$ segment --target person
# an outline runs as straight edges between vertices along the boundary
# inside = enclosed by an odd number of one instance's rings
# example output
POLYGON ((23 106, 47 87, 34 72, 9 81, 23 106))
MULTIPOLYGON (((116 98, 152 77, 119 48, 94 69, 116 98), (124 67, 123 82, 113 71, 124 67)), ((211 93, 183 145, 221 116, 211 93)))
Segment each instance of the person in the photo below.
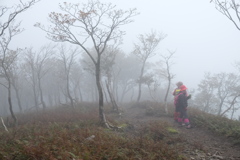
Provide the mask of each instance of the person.
POLYGON ((185 85, 181 85, 180 88, 180 93, 177 95, 176 104, 177 111, 181 113, 180 114, 178 118, 178 123, 183 126, 186 126, 187 129, 191 128, 190 121, 189 121, 187 112, 188 102, 187 102, 190 97, 191 99, 191 95, 188 96, 187 91, 187 87, 185 85))
POLYGON ((174 112, 174 121, 177 122, 178 122, 178 118, 180 114, 180 113, 177 108, 176 105, 178 95, 180 92, 180 87, 184 84, 181 82, 177 82, 176 84, 177 88, 175 88, 172 94, 173 94, 174 98, 175 111, 174 112))

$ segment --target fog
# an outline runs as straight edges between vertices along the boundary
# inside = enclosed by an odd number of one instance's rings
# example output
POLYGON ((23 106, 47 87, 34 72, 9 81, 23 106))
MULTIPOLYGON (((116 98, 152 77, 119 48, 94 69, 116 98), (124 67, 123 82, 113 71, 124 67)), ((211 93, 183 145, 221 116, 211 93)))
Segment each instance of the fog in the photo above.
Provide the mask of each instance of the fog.
MULTIPOLYGON (((235 27, 232 22, 215 9, 214 4, 209 1, 193 1, 189 0, 181 1, 166 1, 162 0, 156 1, 141 1, 133 0, 129 1, 125 0, 120 1, 114 0, 105 0, 101 2, 110 2, 117 5, 117 8, 123 9, 136 8, 140 14, 133 18, 135 22, 122 27, 126 32, 126 34, 123 38, 123 44, 121 48, 127 53, 133 52, 133 43, 137 41, 137 35, 147 33, 152 30, 154 30, 167 34, 167 37, 163 40, 159 46, 159 53, 165 53, 169 50, 176 51, 174 60, 173 71, 176 75, 174 81, 182 81, 190 88, 197 88, 198 83, 202 78, 205 72, 217 73, 222 71, 231 72, 235 71, 233 64, 236 61, 240 59, 239 51, 240 33, 235 27)), ((18 35, 13 41, 11 45, 14 47, 30 47, 28 46, 38 47, 50 41, 45 38, 46 34, 41 30, 33 26, 37 21, 47 26, 49 25, 48 18, 48 14, 53 11, 59 11, 58 4, 64 2, 63 0, 55 1, 42 0, 27 11, 21 14, 16 20, 22 20, 22 27, 26 29, 22 34, 18 35)), ((10 7, 9 1, 1 0, 2 5, 9 5, 10 7)), ((79 1, 71 0, 72 3, 79 3, 79 1)), ((159 57, 153 57, 152 60, 155 60, 159 57)), ((80 1, 84 3, 88 1, 80 1)))
MULTIPOLYGON (((123 43, 120 48, 124 51, 125 54, 131 54, 138 35, 148 33, 152 30, 168 35, 163 41, 160 42, 157 52, 159 54, 149 59, 149 62, 156 62, 160 60, 160 55, 168 53, 168 50, 176 52, 172 60, 174 63, 171 70, 171 72, 176 75, 172 81, 172 88, 176 82, 181 81, 187 86, 189 91, 196 89, 197 91, 198 85, 203 78, 205 72, 215 73, 226 72, 237 72, 237 71, 233 64, 237 61, 240 61, 240 48, 239 44, 240 40, 240 32, 231 21, 215 9, 215 5, 209 1, 194 1, 190 0, 178 1, 150 0, 152 1, 122 0, 101 0, 101 2, 109 2, 116 4, 117 8, 125 10, 135 7, 140 14, 132 18, 135 21, 120 28, 127 32, 123 37, 123 43)), ((46 33, 33 25, 38 22, 39 22, 45 26, 49 26, 48 14, 51 12, 60 12, 58 5, 66 1, 60 0, 51 1, 47 0, 42 0, 26 11, 22 13, 16 19, 16 21, 22 21, 21 26, 25 31, 15 37, 12 41, 10 45, 11 48, 30 48, 28 47, 39 48, 48 43, 54 43, 46 38, 46 33)), ((5 0, 1 0, 1 6, 12 6, 15 2, 5 0)), ((80 3, 76 0, 67 1, 67 2, 76 3, 80 3)), ((88 2, 85 0, 80 2, 88 2)))

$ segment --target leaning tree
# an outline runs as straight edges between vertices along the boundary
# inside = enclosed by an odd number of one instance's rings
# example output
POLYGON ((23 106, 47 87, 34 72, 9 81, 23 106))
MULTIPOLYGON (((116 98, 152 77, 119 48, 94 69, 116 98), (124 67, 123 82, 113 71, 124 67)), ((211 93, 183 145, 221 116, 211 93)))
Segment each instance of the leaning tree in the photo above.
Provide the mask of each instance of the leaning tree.
POLYGON ((101 57, 104 51, 109 44, 113 43, 124 35, 125 33, 118 28, 121 26, 127 24, 133 21, 131 18, 138 14, 135 9, 130 9, 126 11, 116 9, 116 6, 110 3, 108 4, 102 3, 98 1, 87 1, 89 2, 81 5, 64 2, 63 5, 59 5, 60 8, 64 13, 51 12, 49 15, 50 22, 54 25, 46 28, 39 23, 35 25, 47 33, 48 38, 56 42, 68 42, 76 45, 83 49, 85 53, 89 56, 93 63, 95 67, 95 72, 96 84, 98 89, 99 107, 99 113, 100 121, 108 127, 109 127, 109 123, 106 121, 104 112, 103 107, 104 102, 103 97, 103 92, 101 84, 101 68, 100 70, 101 57), (93 52, 89 49, 89 45, 91 45, 94 47, 95 51, 93 52))

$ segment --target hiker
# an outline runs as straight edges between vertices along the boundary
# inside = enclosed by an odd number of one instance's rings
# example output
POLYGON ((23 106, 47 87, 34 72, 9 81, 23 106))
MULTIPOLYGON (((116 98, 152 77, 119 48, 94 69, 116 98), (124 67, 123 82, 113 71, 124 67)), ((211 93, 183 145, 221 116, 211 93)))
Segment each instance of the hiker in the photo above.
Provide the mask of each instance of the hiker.
POLYGON ((177 87, 173 92, 172 95, 173 93, 174 99, 175 110, 174 113, 174 121, 177 122, 178 122, 178 118, 180 114, 180 110, 179 112, 176 106, 177 98, 177 97, 180 92, 180 86, 184 85, 183 84, 182 82, 178 82, 176 83, 177 87))
POLYGON ((191 96, 190 94, 188 97, 187 92, 187 87, 185 85, 181 85, 180 88, 180 92, 177 96, 176 101, 176 108, 178 112, 179 110, 180 114, 178 118, 178 123, 183 126, 186 126, 187 129, 191 128, 190 122, 188 118, 187 111, 188 104, 187 100, 192 97, 191 96))

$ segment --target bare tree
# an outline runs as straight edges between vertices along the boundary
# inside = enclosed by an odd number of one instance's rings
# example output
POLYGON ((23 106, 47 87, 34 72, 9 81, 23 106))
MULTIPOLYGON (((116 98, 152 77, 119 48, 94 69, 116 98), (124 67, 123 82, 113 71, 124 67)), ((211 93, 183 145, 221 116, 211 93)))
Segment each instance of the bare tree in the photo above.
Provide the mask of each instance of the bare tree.
POLYGON ((203 110, 212 113, 216 114, 220 116, 224 116, 225 114, 231 110, 232 110, 232 116, 237 109, 236 107, 234 106, 238 104, 237 98, 238 100, 239 96, 239 85, 240 87, 239 80, 239 76, 233 73, 226 73, 222 72, 224 73, 213 74, 215 75, 206 74, 205 76, 205 80, 202 80, 199 86, 200 93, 196 96, 195 101, 195 103, 199 103, 199 105, 203 104, 203 110), (217 107, 214 110, 213 107, 217 107))
POLYGON ((240 29, 240 1, 238 0, 211 0, 210 2, 216 3, 215 4, 215 8, 225 16, 231 21, 232 21, 232 22, 239 31, 240 29), (236 2, 237 1, 239 2, 236 2))
POLYGON ((24 59, 24 61, 23 68, 26 80, 31 84, 33 91, 34 102, 34 106, 37 110, 39 106, 38 94, 37 79, 35 61, 35 53, 32 48, 28 48, 30 49, 27 49, 24 59))
POLYGON ((59 74, 62 74, 64 79, 66 83, 66 90, 67 96, 70 101, 70 104, 73 109, 74 107, 74 102, 70 89, 71 91, 70 86, 70 74, 74 64, 75 64, 75 60, 77 53, 77 48, 76 48, 73 50, 68 49, 68 51, 65 46, 62 45, 59 50, 60 57, 60 61, 63 67, 63 72, 59 74))
POLYGON ((164 64, 165 67, 161 68, 160 71, 160 75, 166 79, 167 81, 167 88, 166 93, 164 99, 164 103, 165 113, 168 114, 167 100, 171 84, 171 82, 175 75, 171 73, 171 68, 174 63, 171 61, 175 52, 169 51, 168 49, 168 53, 170 54, 165 55, 161 55, 162 59, 160 62, 160 63, 164 64))
POLYGON ((239 96, 239 80, 238 76, 232 73, 219 73, 221 74, 217 74, 216 77, 218 80, 217 86, 218 94, 217 92, 218 97, 220 100, 218 111, 218 115, 222 116, 233 107, 236 102, 236 101, 239 96), (223 109, 226 108, 227 106, 227 109, 223 109))
POLYGON ((54 53, 55 46, 53 46, 50 44, 49 44, 42 47, 41 47, 39 52, 35 52, 30 48, 27 53, 25 57, 25 72, 27 75, 27 77, 25 78, 29 79, 32 84, 34 95, 35 102, 35 106, 37 109, 39 105, 38 102, 38 96, 39 94, 40 101, 44 109, 46 108, 46 104, 43 97, 42 82, 43 77, 47 74, 50 69, 52 65, 51 61, 52 56, 54 53), (30 68, 30 69, 27 68, 31 67, 30 68))
POLYGON ((108 46, 105 51, 104 55, 102 59, 102 69, 104 74, 106 75, 107 79, 105 81, 106 86, 108 95, 109 95, 110 100, 112 104, 113 110, 117 112, 119 112, 119 108, 117 104, 114 92, 114 87, 115 87, 113 83, 114 76, 114 72, 113 67, 114 66, 116 57, 119 52, 118 45, 117 46, 111 45, 113 46, 108 46))
POLYGON ((11 115, 14 120, 14 124, 17 125, 17 118, 14 113, 13 110, 12 106, 11 93, 11 67, 14 63, 18 53, 18 51, 13 51, 9 49, 9 45, 13 37, 18 34, 22 32, 24 30, 19 28, 21 23, 14 24, 14 20, 16 19, 16 16, 25 11, 37 2, 39 2, 35 0, 31 0, 31 1, 24 3, 20 0, 20 4, 16 5, 11 8, 0 6, 0 19, 1 17, 0 24, 0 42, 1 48, 0 52, 1 56, 1 72, 2 72, 4 76, 2 76, 6 79, 7 83, 2 85, 7 88, 8 92, 8 99, 9 107, 11 115), (7 17, 5 21, 2 20, 6 17, 7 17), (5 31, 8 30, 8 32, 5 31))
POLYGON ((1 77, 5 79, 5 83, 0 83, 7 89, 8 93, 8 100, 10 112, 12 117, 14 121, 14 124, 17 125, 17 118, 14 113, 13 111, 11 90, 12 86, 12 79, 11 81, 12 75, 12 71, 14 63, 16 63, 16 59, 18 55, 19 51, 19 49, 16 51, 11 50, 9 49, 9 45, 13 37, 22 32, 21 28, 20 30, 19 28, 20 24, 19 22, 16 26, 12 23, 8 28, 8 34, 5 34, 5 33, 1 36, 0 45, 1 46, 0 51, 0 61, 1 73, 1 77))
POLYGON ((139 62, 133 54, 131 54, 127 56, 121 55, 117 58, 118 62, 117 65, 120 70, 118 78, 119 83, 119 88, 121 89, 121 93, 120 102, 123 102, 125 96, 131 91, 133 91, 133 90, 136 85, 136 79, 138 78, 139 74, 139 68, 141 68, 141 66, 139 62))
POLYGON ((80 65, 79 64, 75 64, 72 68, 71 80, 73 85, 74 93, 75 98, 78 103, 79 101, 82 102, 83 100, 82 86, 80 85, 83 85, 83 81, 82 83, 84 77, 84 73, 80 65))
POLYGON ((132 22, 131 18, 138 14, 135 9, 130 9, 127 11, 119 10, 115 10, 116 6, 111 4, 105 4, 98 1, 90 1, 86 4, 83 4, 82 7, 78 4, 73 4, 64 2, 64 4, 60 5, 60 9, 66 14, 52 12, 49 17, 51 22, 55 26, 51 26, 47 29, 39 23, 35 25, 48 33, 48 38, 56 42, 64 42, 66 41, 71 43, 77 45, 82 48, 85 52, 91 59, 95 67, 95 72, 96 84, 98 89, 99 101, 99 113, 100 121, 108 127, 109 127, 108 123, 106 120, 103 107, 104 104, 103 99, 103 92, 101 82, 101 72, 100 67, 101 61, 101 57, 106 47, 112 40, 116 40, 120 38, 124 35, 123 31, 119 30, 119 27, 128 23, 132 22), (88 42, 92 44, 95 49, 96 55, 96 59, 87 47, 88 42))
POLYGON ((144 75, 145 63, 146 65, 147 60, 157 54, 155 52, 160 41, 164 39, 166 36, 162 34, 157 34, 156 32, 152 31, 151 33, 143 35, 142 34, 138 36, 138 38, 139 42, 136 44, 134 44, 134 49, 133 53, 139 58, 142 64, 142 65, 139 77, 138 83, 138 93, 137 102, 139 102, 141 97, 142 80, 144 75))
POLYGON ((216 85, 217 91, 217 98, 219 98, 219 103, 217 115, 221 115, 222 112, 226 102, 233 92, 232 88, 236 87, 238 80, 236 75, 231 73, 227 74, 228 73, 220 73, 218 74, 214 77, 217 81, 216 85))
POLYGON ((214 76, 209 73, 205 73, 204 78, 198 85, 198 89, 199 93, 197 93, 197 94, 194 101, 195 106, 200 109, 204 111, 204 112, 211 113, 216 113, 216 109, 213 107, 217 106, 219 100, 217 99, 216 94, 216 86, 217 82, 215 78, 212 77, 214 76))

